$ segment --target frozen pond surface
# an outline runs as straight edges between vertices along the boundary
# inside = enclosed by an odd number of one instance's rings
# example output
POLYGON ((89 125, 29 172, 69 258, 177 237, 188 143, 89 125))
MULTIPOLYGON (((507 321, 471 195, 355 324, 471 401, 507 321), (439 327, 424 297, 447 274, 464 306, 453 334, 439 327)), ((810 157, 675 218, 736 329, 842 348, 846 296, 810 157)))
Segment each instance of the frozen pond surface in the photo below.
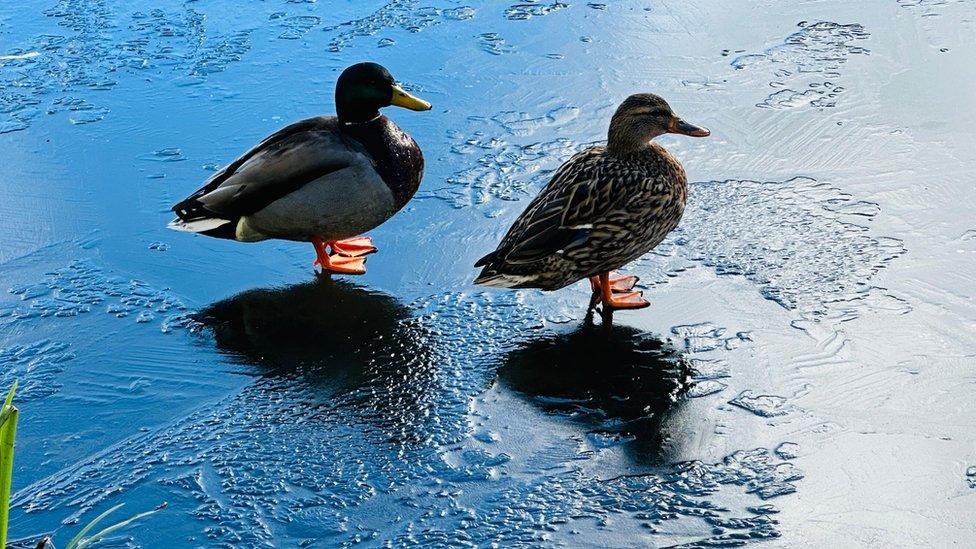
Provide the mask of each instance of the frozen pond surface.
POLYGON ((60 530, 61 546, 84 519, 121 501, 131 513, 167 500, 171 507, 119 541, 140 546, 328 546, 366 542, 373 545, 723 546, 763 541, 772 546, 971 546, 976 544, 976 305, 976 152, 975 3, 963 0, 827 0, 817 3, 668 1, 571 2, 343 1, 298 2, 34 0, 0 8, 0 350, 2 387, 21 380, 12 537, 60 530), (332 112, 332 88, 339 69, 366 58, 380 62, 436 107, 431 113, 389 112, 424 148, 429 168, 413 205, 372 234, 380 248, 364 278, 315 281, 311 246, 282 243, 243 245, 167 232, 168 208, 216 169, 271 131, 299 117, 332 112), (642 277, 652 308, 619 315, 611 333, 581 326, 588 290, 581 285, 552 294, 484 291, 471 286, 474 261, 492 247, 554 168, 576 149, 604 137, 608 118, 621 98, 635 91, 659 92, 684 118, 712 129, 710 140, 662 139, 683 160, 693 187, 680 231, 631 269, 642 277))

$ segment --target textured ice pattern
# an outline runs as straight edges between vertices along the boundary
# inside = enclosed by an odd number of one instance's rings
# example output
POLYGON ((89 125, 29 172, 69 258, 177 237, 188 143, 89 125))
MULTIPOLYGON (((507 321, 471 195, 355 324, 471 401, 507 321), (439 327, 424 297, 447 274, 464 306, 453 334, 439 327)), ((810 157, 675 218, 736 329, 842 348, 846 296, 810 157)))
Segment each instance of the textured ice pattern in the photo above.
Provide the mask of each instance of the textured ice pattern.
MULTIPOLYGON (((397 29, 415 33, 444 21, 461 21, 472 18, 476 13, 474 8, 468 6, 450 7, 451 3, 441 2, 442 6, 422 5, 414 0, 393 0, 367 16, 324 28, 336 33, 328 45, 331 52, 340 52, 353 44, 357 39, 374 36, 386 29, 397 29)), ((386 43, 380 41, 379 46, 392 45, 391 41, 386 43)), ((390 37, 381 40, 393 41, 390 37)))
POLYGON ((204 16, 189 4, 181 9, 134 11, 124 10, 125 3, 115 5, 95 0, 60 0, 43 13, 57 21, 59 33, 36 35, 30 43, 0 55, 0 133, 26 129, 42 111, 51 114, 66 112, 70 123, 80 124, 98 121, 108 114, 108 110, 98 104, 97 92, 111 89, 118 85, 123 75, 165 75, 185 84, 196 84, 241 59, 250 47, 249 30, 221 33, 207 27, 204 16), (128 29, 125 33, 115 32, 121 27, 128 29))
MULTIPOLYGON (((792 492, 801 473, 766 449, 740 451, 717 463, 686 463, 643 474, 607 479, 586 472, 586 464, 606 449, 625 443, 640 457, 644 446, 656 449, 661 424, 691 385, 690 363, 667 344, 635 330, 622 327, 601 352, 599 331, 547 335, 536 316, 512 294, 446 294, 423 299, 407 307, 386 295, 345 283, 322 281, 273 290, 251 290, 192 315, 211 337, 189 339, 197 345, 213 345, 257 377, 238 394, 206 406, 163 428, 141 433, 16 493, 15 502, 27 510, 76 517, 121 493, 157 486, 171 502, 195 502, 187 532, 203 531, 209 546, 258 546, 313 542, 346 544, 381 539, 396 545, 530 543, 561 539, 572 544, 578 527, 598 523, 598 531, 631 531, 651 537, 672 522, 685 524, 683 539, 710 542, 776 537, 775 521, 757 507, 762 500, 792 492), (494 448, 499 437, 486 433, 470 438, 470 401, 492 385, 498 363, 502 386, 550 413, 595 428, 586 441, 556 439, 529 454, 509 455, 494 448), (600 376, 592 376, 593 353, 618 353, 600 376), (745 504, 719 505, 711 499, 732 489, 746 495, 745 504), (400 515, 372 514, 369 510, 396 506, 400 515), (323 304, 342 303, 341 313, 328 313, 323 304)), ((62 348, 45 343, 35 349, 19 348, 2 351, 22 363, 42 353, 64 352, 62 348)), ((722 331, 694 329, 703 338, 722 331)), ((100 284, 87 295, 105 295, 100 284)))
POLYGON ((851 56, 868 54, 869 50, 859 44, 870 37, 863 26, 857 23, 841 24, 828 21, 800 22, 800 29, 786 38, 782 43, 760 53, 739 55, 731 63, 735 69, 766 70, 775 78, 769 82, 770 87, 778 89, 756 105, 762 108, 784 109, 808 105, 820 108, 834 107, 840 94, 844 93, 844 87, 837 83, 843 66, 851 56))
POLYGON ((675 238, 682 255, 712 267, 721 274, 742 275, 759 284, 763 295, 787 308, 798 310, 804 318, 817 319, 828 317, 841 320, 857 316, 860 306, 878 306, 904 312, 908 305, 871 284, 872 276, 906 251, 901 241, 873 234, 863 223, 878 212, 877 205, 857 200, 828 183, 804 177, 798 177, 785 181, 767 181, 733 180, 696 183, 692 185, 689 207, 675 238))
POLYGON ((20 297, 21 303, 6 306, 0 305, 0 325, 36 318, 59 317, 72 317, 98 310, 120 318, 133 318, 140 323, 151 323, 161 319, 160 324, 165 332, 173 325, 184 322, 186 308, 180 300, 169 292, 153 288, 141 281, 109 274, 88 260, 74 260, 69 265, 50 272, 42 282, 16 285, 9 289, 10 293, 20 297))

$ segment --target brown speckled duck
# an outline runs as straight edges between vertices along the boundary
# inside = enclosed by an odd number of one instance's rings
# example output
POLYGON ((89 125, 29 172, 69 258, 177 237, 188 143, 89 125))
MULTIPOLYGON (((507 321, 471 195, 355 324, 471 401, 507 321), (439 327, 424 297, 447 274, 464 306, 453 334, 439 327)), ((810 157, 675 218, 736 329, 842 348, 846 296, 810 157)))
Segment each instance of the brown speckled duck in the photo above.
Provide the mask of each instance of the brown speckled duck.
POLYGON ((169 224, 169 228, 244 242, 281 239, 313 243, 317 256, 316 263, 326 273, 365 274, 365 255, 377 251, 369 237, 357 236, 384 223, 411 199, 419 187, 425 165, 419 145, 393 122, 379 113, 379 108, 394 105, 417 111, 429 110, 432 105, 403 91, 384 67, 374 63, 359 63, 344 70, 336 83, 336 117, 313 117, 290 125, 274 133, 208 179, 203 187, 172 208, 178 217, 169 224))
POLYGON ((663 147, 651 140, 667 132, 697 137, 709 136, 709 130, 688 123, 677 117, 665 100, 655 94, 635 94, 624 100, 611 119, 607 146, 594 146, 574 155, 557 170, 548 184, 517 219, 495 251, 480 259, 474 266, 484 268, 474 283, 487 286, 555 290, 586 278, 590 280, 594 295, 590 307, 602 302, 605 314, 616 309, 638 309, 649 305, 640 291, 633 291, 637 276, 611 277, 612 272, 643 255, 658 245, 677 225, 683 213, 687 194, 687 179, 682 164, 663 147))

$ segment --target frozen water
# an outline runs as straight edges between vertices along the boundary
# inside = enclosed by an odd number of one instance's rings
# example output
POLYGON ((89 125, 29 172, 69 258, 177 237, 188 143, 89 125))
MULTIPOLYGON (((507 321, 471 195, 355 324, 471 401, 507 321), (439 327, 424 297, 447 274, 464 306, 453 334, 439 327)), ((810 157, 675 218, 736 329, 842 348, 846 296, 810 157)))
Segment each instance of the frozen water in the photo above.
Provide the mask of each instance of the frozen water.
POLYGON ((133 513, 168 500, 169 509, 110 541, 135 546, 689 546, 974 545, 973 348, 974 187, 972 2, 912 0, 813 3, 605 2, 407 0, 226 2, 55 0, 0 9, 0 191, 0 383, 18 382, 19 425, 11 532, 16 537, 54 531, 60 544, 92 515, 123 501, 133 513), (288 243, 238 244, 168 232, 169 206, 258 139, 298 118, 332 112, 332 86, 343 66, 368 59, 384 63, 405 86, 435 104, 431 113, 388 110, 425 150, 428 169, 416 201, 372 234, 381 252, 369 258, 369 274, 354 281, 316 279, 310 246, 288 243), (553 293, 483 291, 470 285, 473 261, 492 248, 527 202, 570 154, 605 138, 608 119, 623 96, 640 90, 660 93, 684 118, 712 129, 710 140, 661 137, 689 171, 690 199, 682 225, 665 243, 627 269, 639 275, 651 309, 617 315, 615 326, 583 325, 586 285, 553 293))

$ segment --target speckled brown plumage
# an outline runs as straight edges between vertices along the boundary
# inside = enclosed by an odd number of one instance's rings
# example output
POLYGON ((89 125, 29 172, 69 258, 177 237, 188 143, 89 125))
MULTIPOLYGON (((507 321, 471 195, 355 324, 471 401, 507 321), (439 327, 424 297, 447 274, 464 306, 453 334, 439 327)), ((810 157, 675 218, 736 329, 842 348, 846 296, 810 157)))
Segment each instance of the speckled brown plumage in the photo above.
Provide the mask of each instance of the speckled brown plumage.
POLYGON ((555 290, 580 280, 618 269, 653 249, 678 225, 683 213, 687 196, 687 177, 677 158, 649 139, 680 124, 707 134, 707 130, 685 124, 674 116, 664 100, 646 93, 629 98, 619 109, 612 122, 608 146, 591 147, 575 155, 558 169, 548 184, 517 219, 495 251, 482 258, 476 265, 484 267, 475 283, 490 286, 555 290))

